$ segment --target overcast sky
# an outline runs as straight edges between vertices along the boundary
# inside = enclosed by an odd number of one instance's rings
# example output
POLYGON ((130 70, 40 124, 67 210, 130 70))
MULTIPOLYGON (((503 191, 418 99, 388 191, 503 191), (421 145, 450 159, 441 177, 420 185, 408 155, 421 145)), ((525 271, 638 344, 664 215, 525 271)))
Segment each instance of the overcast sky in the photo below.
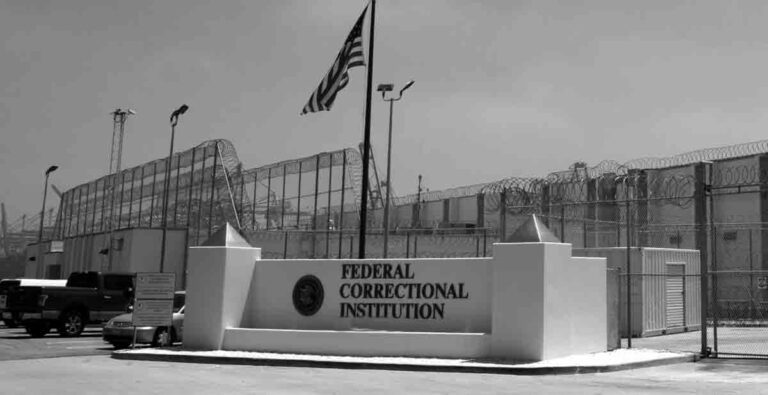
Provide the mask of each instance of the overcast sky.
MULTIPOLYGON (((624 162, 638 157, 667 156, 697 149, 765 139, 768 126, 768 1, 656 1, 378 0, 373 83, 392 82, 398 89, 411 78, 417 82, 394 107, 392 185, 397 194, 415 193, 418 173, 423 175, 425 187, 435 190, 519 176, 543 176, 582 160, 593 166, 605 158, 624 162)), ((53 163, 61 166, 50 181, 64 190, 104 175, 108 170, 114 108, 134 108, 138 114, 127 120, 122 166, 126 168, 168 155, 170 112, 185 102, 191 108, 178 123, 175 145, 179 151, 216 137, 231 140, 246 168, 358 145, 364 135, 365 73, 362 67, 350 70, 350 84, 340 93, 331 112, 299 116, 300 111, 334 59, 366 0, 250 0, 246 1, 146 0, 0 0, 0 201, 5 203, 11 220, 40 210, 44 169, 53 163)), ((388 106, 374 95, 372 141, 379 170, 385 170, 388 106)), ((57 203, 55 195, 49 193, 48 208, 57 203)))

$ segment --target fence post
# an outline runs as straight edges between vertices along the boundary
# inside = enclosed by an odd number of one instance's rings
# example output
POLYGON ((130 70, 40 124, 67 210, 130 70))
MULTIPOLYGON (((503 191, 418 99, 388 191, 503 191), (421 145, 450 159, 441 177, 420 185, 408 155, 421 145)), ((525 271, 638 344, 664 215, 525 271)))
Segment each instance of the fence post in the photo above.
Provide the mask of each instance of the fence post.
POLYGON ((499 218, 500 224, 499 222, 500 240, 503 242, 506 238, 506 188, 500 192, 499 199, 499 218))
POLYGON ((560 224, 560 233, 561 242, 564 243, 566 242, 565 231, 565 203, 561 201, 560 224))
POLYGON ((700 269, 701 307, 701 356, 705 357, 709 356, 707 333, 707 327, 709 296, 708 283, 709 279, 708 268, 708 251, 707 246, 708 242, 707 235, 710 221, 708 220, 707 209, 707 200, 706 191, 711 188, 705 177, 706 173, 705 162, 700 162, 694 165, 695 189, 694 194, 695 200, 694 214, 695 230, 695 248, 700 251, 700 269))
MULTIPOLYGON (((753 248, 752 233, 752 229, 749 229, 749 268, 750 272, 749 277, 749 289, 754 289, 755 285, 754 284, 754 276, 753 269, 754 271, 753 260, 753 248)), ((757 310, 755 304, 755 296, 753 295, 750 299, 750 318, 756 319, 757 313, 756 315, 757 310)))
MULTIPOLYGON (((712 228, 712 234, 711 238, 712 242, 712 253, 711 258, 713 273, 712 277, 712 282, 713 320, 713 347, 715 356, 717 356, 718 350, 718 319, 720 308, 719 310, 718 295, 718 277, 716 261, 716 239, 717 231, 713 223, 712 228)), ((710 194, 710 196, 710 206, 712 199, 710 194)), ((712 215, 709 220, 713 220, 712 215)))
POLYGON ((487 230, 485 227, 483 230, 483 257, 486 257, 487 255, 487 230))
POLYGON ((476 242, 476 257, 479 257, 479 254, 480 240, 479 236, 475 236, 476 242))
MULTIPOLYGON (((326 222, 325 227, 326 227, 325 236, 325 259, 329 259, 330 257, 330 231, 329 227, 326 222)), ((330 218, 330 212, 329 210, 328 218, 330 218)))
POLYGON ((417 258, 418 256, 417 248, 418 244, 418 235, 414 235, 414 258, 417 258))
POLYGON ((288 238, 288 232, 286 231, 285 230, 283 234, 284 240, 283 259, 287 259, 288 238))
POLYGON ((410 231, 406 233, 406 258, 409 258, 410 256, 410 231))
POLYGON ((628 348, 632 349, 632 316, 631 293, 631 222, 630 205, 628 184, 625 182, 624 186, 625 188, 625 195, 626 239, 626 258, 627 278, 626 282, 627 290, 626 298, 627 308, 627 317, 626 321, 627 329, 627 342, 628 348))

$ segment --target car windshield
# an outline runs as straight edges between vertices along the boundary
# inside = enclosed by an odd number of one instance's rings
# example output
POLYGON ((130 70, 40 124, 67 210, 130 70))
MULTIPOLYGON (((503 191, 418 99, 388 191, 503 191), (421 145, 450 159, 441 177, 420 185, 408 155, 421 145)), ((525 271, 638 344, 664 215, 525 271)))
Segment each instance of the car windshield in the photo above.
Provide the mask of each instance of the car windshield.
POLYGON ((185 303, 185 294, 181 293, 176 293, 174 296, 174 300, 173 311, 174 313, 178 313, 183 307, 185 303))

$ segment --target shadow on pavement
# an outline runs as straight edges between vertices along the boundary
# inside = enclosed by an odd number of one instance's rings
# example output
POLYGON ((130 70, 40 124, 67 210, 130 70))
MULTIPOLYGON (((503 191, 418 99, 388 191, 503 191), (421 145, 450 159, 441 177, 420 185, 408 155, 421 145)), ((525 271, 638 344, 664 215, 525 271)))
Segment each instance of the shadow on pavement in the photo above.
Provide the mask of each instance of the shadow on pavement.
POLYGON ((731 358, 727 359, 711 358, 704 358, 694 365, 696 370, 704 372, 735 372, 751 374, 766 374, 768 371, 768 359, 737 359, 731 358))
MULTIPOLYGON (((27 334, 24 328, 16 328, 11 330, 5 331, 0 335, 0 339, 12 340, 16 340, 33 339, 29 334, 27 334)), ((94 328, 86 328, 79 337, 74 338, 102 338, 102 328, 98 327, 94 328)), ((57 333, 55 329, 53 329, 43 337, 47 338, 52 337, 61 338, 61 336, 57 333)))

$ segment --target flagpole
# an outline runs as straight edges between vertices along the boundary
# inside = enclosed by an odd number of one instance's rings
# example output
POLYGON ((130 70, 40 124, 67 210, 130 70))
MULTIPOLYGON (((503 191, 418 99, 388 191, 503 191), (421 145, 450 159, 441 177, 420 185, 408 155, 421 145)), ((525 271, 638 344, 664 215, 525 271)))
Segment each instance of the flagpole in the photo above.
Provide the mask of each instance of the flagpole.
POLYGON ((367 84, 366 107, 365 120, 363 156, 363 172, 361 204, 360 213, 359 250, 358 259, 365 259, 365 250, 366 242, 365 242, 367 222, 367 207, 369 184, 369 163, 370 141, 371 112, 372 92, 372 80, 374 60, 374 34, 375 12, 375 0, 371 0, 370 26, 369 41, 369 52, 367 78, 367 84))

